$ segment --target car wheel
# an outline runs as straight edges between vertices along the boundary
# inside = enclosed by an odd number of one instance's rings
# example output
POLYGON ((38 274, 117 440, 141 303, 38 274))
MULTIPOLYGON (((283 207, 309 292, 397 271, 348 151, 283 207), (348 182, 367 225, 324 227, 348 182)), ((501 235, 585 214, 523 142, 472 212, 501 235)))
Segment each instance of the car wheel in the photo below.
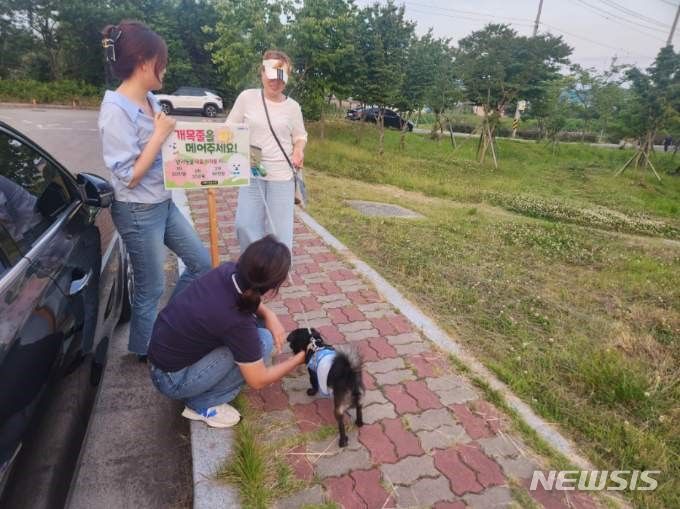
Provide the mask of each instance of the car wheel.
POLYGON ((167 115, 171 114, 172 112, 172 107, 170 103, 163 101, 165 102, 161 102, 160 106, 162 111, 167 115))
POLYGON ((211 104, 204 106, 204 114, 206 117, 210 117, 212 118, 217 116, 217 107, 211 104))
POLYGON ((133 299, 134 289, 134 275, 129 255, 126 251, 124 262, 123 299, 121 313, 119 323, 126 323, 131 319, 133 299))

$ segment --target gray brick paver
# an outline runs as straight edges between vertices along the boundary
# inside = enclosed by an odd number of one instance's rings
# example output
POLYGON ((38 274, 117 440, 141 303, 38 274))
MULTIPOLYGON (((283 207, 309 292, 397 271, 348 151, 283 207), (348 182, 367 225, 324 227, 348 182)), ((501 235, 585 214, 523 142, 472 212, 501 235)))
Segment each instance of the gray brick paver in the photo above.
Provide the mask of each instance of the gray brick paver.
POLYGON ((373 329, 373 324, 369 321, 356 321, 344 324, 339 324, 338 328, 343 334, 373 329))
POLYGON ((353 470, 370 468, 372 465, 368 451, 362 448, 357 450, 347 449, 331 456, 321 456, 315 464, 315 473, 321 478, 340 476, 344 475, 353 470))
POLYGON ((384 385, 393 385, 402 383, 406 381, 410 381, 417 380, 413 373, 410 369, 402 369, 400 370, 395 370, 388 373, 380 373, 375 375, 375 379, 377 384, 381 386, 384 385))
POLYGON ((364 366, 367 371, 372 374, 387 373, 393 370, 400 369, 404 369, 405 365, 403 359, 399 358, 393 358, 391 359, 384 359, 379 361, 369 362, 365 363, 364 366))
POLYGON ((427 477, 436 478, 442 475, 435 467, 433 457, 426 455, 417 457, 413 455, 393 464, 384 464, 379 467, 386 480, 395 485, 409 485, 421 477, 427 477))
POLYGON ((408 333, 404 333, 396 335, 391 335, 385 336, 388 342, 393 345, 407 344, 408 343, 419 342, 423 341, 419 334, 412 332, 408 333))
POLYGON ((363 419, 365 423, 372 424, 386 418, 396 418, 397 416, 393 405, 390 401, 385 403, 374 403, 363 408, 363 419))
POLYGON ((448 480, 443 476, 434 479, 430 478, 420 479, 410 486, 396 486, 396 497, 398 507, 432 507, 436 502, 443 501, 453 501, 456 497, 452 492, 448 480))
POLYGON ((457 424, 452 414, 445 408, 437 409, 427 410, 420 414, 407 414, 404 416, 411 430, 415 431, 428 430, 434 430, 441 426, 450 426, 457 424))
POLYGON ((497 486, 485 490, 478 494, 466 494, 463 498, 470 509, 499 509, 512 507, 513 502, 513 498, 509 488, 505 486, 497 486))

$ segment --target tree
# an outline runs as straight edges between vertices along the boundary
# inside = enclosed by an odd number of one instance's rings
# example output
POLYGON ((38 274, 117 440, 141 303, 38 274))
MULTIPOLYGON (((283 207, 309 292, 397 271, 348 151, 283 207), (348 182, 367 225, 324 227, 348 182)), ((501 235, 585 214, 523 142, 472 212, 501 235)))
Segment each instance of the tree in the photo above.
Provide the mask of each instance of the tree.
POLYGON ((432 130, 432 135, 438 139, 437 130, 443 131, 442 114, 460 99, 460 87, 454 75, 454 51, 450 45, 450 39, 441 39, 435 38, 430 29, 425 35, 419 38, 415 38, 409 48, 405 75, 400 98, 394 105, 406 113, 409 119, 413 111, 419 111, 426 105, 430 107, 435 115, 435 120, 432 130))
POLYGON ((49 79, 56 80, 62 78, 61 54, 62 50, 58 30, 59 23, 57 17, 59 12, 60 4, 59 0, 10 0, 9 3, 12 22, 15 26, 22 26, 27 28, 29 32, 38 42, 46 61, 49 75, 49 79))
POLYGON ((274 48, 285 49, 287 41, 286 36, 286 29, 281 20, 282 15, 289 14, 289 7, 281 2, 271 3, 267 0, 216 0, 215 5, 217 20, 214 27, 206 27, 205 31, 213 37, 212 41, 207 43, 207 47, 211 52, 213 62, 217 67, 222 77, 227 101, 233 101, 240 91, 258 83, 258 70, 261 64, 261 56, 267 49, 274 48))
POLYGON ((409 47, 413 39, 415 24, 404 18, 404 6, 397 7, 392 0, 388 0, 385 5, 375 4, 361 10, 359 16, 359 30, 357 36, 359 51, 363 58, 358 70, 353 91, 353 97, 366 103, 378 106, 380 112, 378 116, 379 140, 379 153, 382 157, 384 150, 384 134, 383 109, 399 102, 404 80, 409 47))
POLYGON ((622 115, 626 125, 628 134, 639 140, 639 148, 636 152, 617 173, 618 176, 631 164, 647 166, 651 168, 659 181, 660 179, 650 159, 650 154, 653 150, 654 140, 657 133, 676 119, 680 108, 680 55, 675 52, 672 46, 666 46, 660 50, 653 64, 645 72, 636 67, 629 69, 626 74, 631 90, 631 95, 622 115))
POLYGON ((322 137, 325 103, 333 96, 341 99, 347 97, 357 69, 359 57, 354 42, 357 30, 357 11, 352 0, 304 0, 301 6, 294 10, 294 20, 291 24, 289 31, 297 78, 296 91, 306 118, 322 119, 322 137))
POLYGON ((560 65, 565 63, 572 50, 561 39, 548 34, 529 38, 520 36, 505 24, 490 24, 483 28, 460 40, 457 58, 457 71, 463 82, 467 99, 483 108, 484 116, 478 148, 478 155, 480 162, 484 162, 487 152, 491 151, 497 164, 493 145, 498 122, 507 105, 519 99, 531 101, 540 98, 544 92, 546 84, 558 78, 560 65))

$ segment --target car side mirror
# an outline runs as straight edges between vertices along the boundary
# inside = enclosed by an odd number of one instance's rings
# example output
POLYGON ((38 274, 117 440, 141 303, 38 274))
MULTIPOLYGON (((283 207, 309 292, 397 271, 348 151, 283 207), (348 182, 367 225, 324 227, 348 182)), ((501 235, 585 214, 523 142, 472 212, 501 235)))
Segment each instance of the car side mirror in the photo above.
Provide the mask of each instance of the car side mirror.
POLYGON ((77 176, 77 182, 83 202, 88 205, 99 208, 105 208, 111 206, 114 199, 114 191, 112 185, 105 179, 97 175, 89 173, 79 173, 77 176))

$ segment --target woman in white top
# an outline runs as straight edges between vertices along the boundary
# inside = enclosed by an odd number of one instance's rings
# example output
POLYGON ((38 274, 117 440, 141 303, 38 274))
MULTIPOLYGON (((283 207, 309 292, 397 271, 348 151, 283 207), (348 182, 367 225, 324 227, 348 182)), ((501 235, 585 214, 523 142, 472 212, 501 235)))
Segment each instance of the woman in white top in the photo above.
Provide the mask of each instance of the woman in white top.
POLYGON ((245 251, 248 245, 271 232, 292 251, 294 208, 294 186, 293 171, 286 158, 297 168, 302 168, 307 136, 299 103, 283 94, 292 67, 291 60, 285 53, 275 50, 269 50, 264 53, 260 74, 263 89, 247 89, 238 96, 226 120, 230 124, 245 123, 250 127, 250 144, 262 150, 261 165, 263 175, 255 177, 249 186, 240 188, 235 223, 241 252, 245 251), (267 118, 267 111, 273 128, 280 143, 281 148, 272 134, 267 118), (270 213, 268 216, 263 199, 265 200, 270 213), (269 216, 274 224, 269 224, 269 216))

